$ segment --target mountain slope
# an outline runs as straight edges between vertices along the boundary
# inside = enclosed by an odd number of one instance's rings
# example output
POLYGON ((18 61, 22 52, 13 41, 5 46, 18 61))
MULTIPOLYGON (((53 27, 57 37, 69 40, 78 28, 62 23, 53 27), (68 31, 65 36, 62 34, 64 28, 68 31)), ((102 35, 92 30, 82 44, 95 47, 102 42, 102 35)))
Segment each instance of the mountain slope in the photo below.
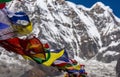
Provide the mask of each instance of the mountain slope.
POLYGON ((98 2, 91 7, 92 8, 87 8, 83 6, 79 5, 75 5, 75 4, 68 1, 60 0, 41 0, 43 1, 37 0, 23 0, 20 2, 13 1, 10 8, 9 9, 15 11, 13 10, 17 11, 21 10, 24 11, 28 14, 32 21, 34 26, 34 30, 33 33, 34 33, 39 37, 42 42, 46 41, 50 44, 52 49, 56 49, 65 48, 69 53, 70 57, 74 57, 74 54, 84 59, 96 58, 98 60, 105 62, 110 62, 117 59, 119 54, 119 47, 120 43, 119 41, 120 23, 120 19, 115 16, 112 11, 109 7, 100 2, 98 2), (14 6, 14 10, 13 8, 14 6))
MULTIPOLYGON (((91 7, 92 8, 87 8, 81 5, 75 5, 75 4, 68 1, 60 0, 21 0, 21 2, 15 0, 11 2, 10 2, 7 7, 12 11, 23 11, 27 13, 32 21, 34 26, 34 29, 32 33, 36 34, 40 40, 44 43, 47 42, 51 45, 51 49, 58 49, 65 48, 71 58, 79 57, 83 59, 88 60, 88 62, 86 61, 83 63, 86 65, 86 69, 91 77, 96 76, 96 77, 100 77, 104 76, 107 77, 111 76, 115 76, 114 68, 116 63, 106 64, 99 62, 92 62, 92 60, 95 59, 105 62, 111 62, 118 59, 119 55, 120 37, 120 19, 115 16, 112 11, 109 7, 100 2, 98 2, 91 7), (109 76, 107 73, 110 69, 109 76), (100 72, 102 71, 104 67, 104 71, 100 72), (100 73, 102 74, 100 76, 99 72, 100 73), (94 70, 91 69, 95 68, 94 69, 94 70), (91 61, 92 63, 90 64, 91 61)), ((12 54, 0 49, 1 50, 0 59, 0 65, 1 69, 0 72, 0 76, 5 77, 19 77, 21 74, 21 77, 32 76, 31 74, 33 74, 36 76, 41 76, 37 74, 36 73, 37 70, 37 73, 41 73, 42 77, 49 74, 50 70, 46 71, 46 67, 37 65, 35 65, 32 61, 30 65, 22 59, 17 56, 19 55, 12 54), (10 64, 9 61, 13 61, 10 64), (42 72, 40 71, 42 68, 42 72), (18 71, 20 71, 19 73, 18 75, 18 71)), ((53 75, 57 72, 53 72, 52 75, 53 75)), ((119 72, 119 69, 116 71, 119 72)), ((82 59, 78 59, 76 60, 80 60, 82 59)), ((51 68, 52 67, 48 68, 51 69, 51 68)))

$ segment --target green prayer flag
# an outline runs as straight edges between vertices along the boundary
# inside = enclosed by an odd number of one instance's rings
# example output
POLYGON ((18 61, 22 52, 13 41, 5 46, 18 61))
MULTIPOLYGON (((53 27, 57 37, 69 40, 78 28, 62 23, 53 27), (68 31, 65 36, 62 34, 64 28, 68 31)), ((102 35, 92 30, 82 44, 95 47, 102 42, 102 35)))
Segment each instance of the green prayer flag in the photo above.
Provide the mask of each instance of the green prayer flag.
POLYGON ((13 0, 0 0, 0 3, 3 3, 8 2, 13 0))

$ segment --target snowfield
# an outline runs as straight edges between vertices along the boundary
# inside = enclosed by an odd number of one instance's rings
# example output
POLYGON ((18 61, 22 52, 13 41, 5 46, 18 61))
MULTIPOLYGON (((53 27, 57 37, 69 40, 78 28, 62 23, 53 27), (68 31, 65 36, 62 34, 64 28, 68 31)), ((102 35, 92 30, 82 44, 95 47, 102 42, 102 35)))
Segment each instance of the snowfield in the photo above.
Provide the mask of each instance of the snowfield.
POLYGON ((94 60, 88 60, 84 61, 86 60, 81 60, 81 59, 76 57, 75 59, 80 63, 85 65, 85 69, 88 74, 88 77, 116 77, 116 74, 115 69, 117 61, 114 61, 110 63, 105 63, 94 60))

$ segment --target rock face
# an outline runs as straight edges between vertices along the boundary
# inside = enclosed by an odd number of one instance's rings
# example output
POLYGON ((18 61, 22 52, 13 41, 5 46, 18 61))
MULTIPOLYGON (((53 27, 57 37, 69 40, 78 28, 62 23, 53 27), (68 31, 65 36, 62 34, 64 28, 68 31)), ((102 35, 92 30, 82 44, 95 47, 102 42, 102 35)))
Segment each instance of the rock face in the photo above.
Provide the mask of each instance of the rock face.
POLYGON ((26 72, 26 73, 21 76, 22 77, 46 77, 45 73, 43 71, 36 69, 38 68, 34 68, 30 70, 26 72))
POLYGON ((0 53, 1 51, 0 58, 0 77, 19 77, 26 72, 32 68, 33 67, 29 65, 27 61, 24 60, 19 56, 13 53, 9 53, 2 48, 0 48, 0 53))
MULTIPOLYGON (((27 13, 32 21, 34 26, 34 29, 32 33, 36 34, 40 40, 44 43, 46 40, 50 45, 52 50, 53 49, 58 49, 65 48, 67 52, 68 52, 70 57, 78 56, 78 57, 89 60, 90 59, 96 59, 100 61, 109 63, 115 60, 118 60, 120 52, 120 19, 115 16, 112 11, 109 7, 100 2, 98 2, 91 7, 92 8, 87 8, 81 5, 77 5, 72 3, 68 1, 62 0, 21 0, 20 2, 16 0, 15 0, 8 4, 8 6, 9 10, 16 11, 23 11, 27 13)), ((37 72, 40 72, 43 76, 46 75, 45 72, 44 72, 37 68, 34 68, 26 72, 29 74, 25 75, 27 74, 22 75, 22 77, 29 76, 33 76, 31 75, 36 73, 32 70, 40 70, 37 72)), ((119 64, 119 60, 117 65, 118 66, 119 64)))
POLYGON ((23 74, 21 77, 45 77, 50 76, 51 77, 58 76, 62 74, 57 68, 50 66, 52 67, 48 67, 40 64, 32 63, 33 68, 23 74))
POLYGON ((120 77, 120 57, 117 61, 116 69, 116 73, 117 77, 120 77))
POLYGON ((87 8, 83 6, 79 5, 76 5, 70 2, 62 0, 41 0, 43 1, 35 0, 23 0, 20 2, 13 1, 13 2, 9 8, 11 10, 19 11, 21 10, 27 13, 33 22, 34 28, 33 34, 34 32, 40 39, 41 40, 49 42, 49 43, 53 49, 58 49, 65 48, 68 52, 70 55, 70 57, 75 57, 72 55, 76 55, 84 59, 90 59, 94 57, 95 58, 100 61, 106 62, 110 62, 118 59, 120 47, 119 48, 120 42, 119 40, 120 36, 120 19, 115 16, 112 11, 109 7, 100 2, 98 2, 91 7, 92 8, 87 8))

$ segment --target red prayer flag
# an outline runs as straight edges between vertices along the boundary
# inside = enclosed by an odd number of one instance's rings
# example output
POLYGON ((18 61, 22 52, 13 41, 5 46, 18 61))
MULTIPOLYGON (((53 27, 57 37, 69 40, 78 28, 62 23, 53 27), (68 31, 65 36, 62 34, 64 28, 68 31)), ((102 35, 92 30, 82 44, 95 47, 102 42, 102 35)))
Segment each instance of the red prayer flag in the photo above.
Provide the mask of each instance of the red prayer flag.
POLYGON ((0 9, 3 9, 6 5, 6 3, 0 3, 0 9))

